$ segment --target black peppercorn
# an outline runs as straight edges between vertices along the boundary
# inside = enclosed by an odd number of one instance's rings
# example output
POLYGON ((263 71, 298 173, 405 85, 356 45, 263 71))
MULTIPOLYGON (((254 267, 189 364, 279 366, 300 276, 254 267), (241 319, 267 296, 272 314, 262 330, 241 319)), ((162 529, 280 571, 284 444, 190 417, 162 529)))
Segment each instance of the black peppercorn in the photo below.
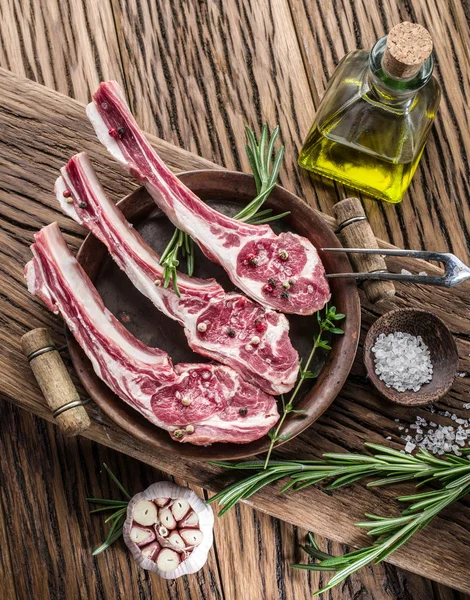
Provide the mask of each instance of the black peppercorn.
POLYGON ((236 333, 234 329, 230 328, 229 328, 227 332, 228 336, 232 338, 235 337, 236 333))
POLYGON ((239 414, 242 416, 244 416, 248 413, 248 409, 246 408, 240 408, 239 410, 239 414))

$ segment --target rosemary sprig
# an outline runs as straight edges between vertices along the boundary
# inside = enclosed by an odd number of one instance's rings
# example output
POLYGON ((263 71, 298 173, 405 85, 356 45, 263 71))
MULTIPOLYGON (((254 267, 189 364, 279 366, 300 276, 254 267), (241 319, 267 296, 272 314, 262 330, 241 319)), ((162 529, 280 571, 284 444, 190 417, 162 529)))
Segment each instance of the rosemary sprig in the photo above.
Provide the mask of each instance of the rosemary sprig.
POLYGON ((105 541, 92 552, 93 556, 99 554, 108 548, 122 535, 124 522, 126 518, 127 507, 131 497, 105 462, 103 465, 111 479, 119 488, 128 500, 124 501, 96 498, 87 498, 88 503, 102 505, 101 507, 90 511, 91 514, 94 513, 109 511, 115 511, 105 519, 105 523, 111 522, 111 526, 109 530, 108 535, 105 541))
POLYGON ((168 288, 169 284, 171 283, 176 294, 180 297, 180 293, 177 282, 177 268, 179 265, 178 255, 181 248, 182 257, 186 259, 188 275, 192 276, 194 272, 194 250, 193 241, 188 234, 177 228, 176 228, 166 248, 160 258, 160 262, 164 267, 163 282, 164 288, 168 288))
POLYGON ((249 127, 245 127, 248 141, 245 148, 255 181, 257 190, 257 196, 241 211, 236 214, 234 218, 243 222, 251 221, 257 214, 271 192, 275 187, 284 155, 284 146, 280 147, 273 160, 274 149, 274 145, 279 134, 279 126, 276 126, 268 140, 268 128, 266 124, 262 126, 262 132, 258 143, 253 132, 249 127))
MULTIPOLYGON (((260 210, 262 206, 275 186, 284 155, 284 146, 279 148, 273 159, 275 142, 279 134, 279 125, 275 128, 270 136, 267 125, 265 123, 258 143, 252 130, 246 127, 247 140, 246 149, 249 162, 256 182, 257 196, 242 210, 234 218, 244 222, 258 225, 268 223, 282 218, 291 213, 287 212, 277 215, 272 215, 272 209, 260 210)), ((186 259, 186 263, 188 275, 192 276, 194 272, 194 250, 193 241, 188 234, 176 228, 160 259, 160 263, 164 268, 163 282, 166 289, 171 284, 176 294, 180 296, 177 280, 177 269, 180 263, 179 257, 180 249, 182 257, 186 259)))
POLYGON ((380 562, 402 545, 417 531, 421 530, 443 509, 470 492, 470 461, 465 456, 459 457, 449 454, 438 458, 421 448, 416 455, 409 455, 384 446, 369 443, 365 446, 373 452, 373 456, 351 453, 325 453, 322 461, 279 460, 270 462, 267 470, 263 461, 250 461, 236 464, 228 463, 213 463, 221 466, 238 470, 254 470, 256 473, 226 488, 210 499, 209 502, 218 502, 222 507, 220 517, 240 500, 248 498, 266 485, 289 476, 289 480, 281 489, 281 493, 291 488, 295 491, 323 481, 329 481, 328 489, 332 490, 369 477, 373 478, 367 486, 379 486, 413 480, 418 482, 416 487, 432 482, 442 485, 440 489, 399 497, 400 502, 411 502, 410 506, 397 517, 390 518, 367 514, 368 521, 360 522, 357 526, 367 529, 369 534, 378 538, 371 546, 351 552, 339 557, 332 557, 320 551, 313 538, 309 536, 309 544, 303 547, 310 556, 320 562, 293 565, 294 568, 318 571, 331 571, 336 573, 324 588, 315 593, 319 594, 327 591, 367 564, 380 562))
POLYGON ((354 453, 325 453, 322 460, 271 460, 265 470, 265 460, 247 461, 239 463, 223 462, 213 462, 213 464, 229 469, 254 471, 258 472, 229 486, 211 498, 209 502, 217 502, 224 508, 218 513, 220 517, 239 501, 250 497, 260 489, 271 483, 287 477, 289 481, 281 488, 281 494, 291 488, 295 491, 329 480, 326 490, 334 490, 366 478, 374 478, 367 486, 372 487, 419 479, 418 487, 432 481, 438 481, 443 485, 450 483, 456 475, 470 473, 470 461, 465 457, 446 455, 444 459, 435 457, 423 448, 415 455, 406 454, 385 446, 369 443, 365 445, 374 455, 354 453))
POLYGON ((268 434, 270 439, 270 445, 265 459, 264 468, 267 468, 274 446, 279 441, 288 439, 289 434, 280 434, 286 418, 291 413, 300 413, 304 411, 294 409, 294 403, 301 387, 306 380, 316 378, 317 374, 312 373, 309 368, 315 354, 318 348, 322 348, 326 350, 331 350, 331 347, 326 339, 322 339, 326 332, 334 334, 344 334, 343 330, 335 326, 335 322, 344 319, 346 315, 337 313, 335 306, 329 307, 327 303, 324 310, 324 317, 320 311, 317 312, 317 318, 319 326, 318 334, 314 338, 313 346, 309 356, 304 366, 300 362, 299 378, 287 404, 283 396, 281 396, 282 404, 282 414, 280 419, 275 428, 271 429, 268 434))
MULTIPOLYGON (((445 508, 466 495, 470 492, 470 465, 467 459, 466 474, 455 477, 444 488, 412 495, 399 497, 398 500, 413 503, 397 517, 393 518, 382 517, 371 514, 364 515, 371 520, 357 523, 358 527, 369 529, 368 533, 378 539, 368 547, 353 551, 337 557, 328 556, 312 545, 303 546, 304 550, 317 562, 306 564, 293 564, 292 568, 316 571, 332 571, 336 574, 331 578, 326 586, 317 591, 314 595, 324 593, 343 581, 353 573, 370 563, 378 564, 404 544, 417 532, 425 527, 445 508)), ((460 471, 456 468, 454 474, 460 471)))

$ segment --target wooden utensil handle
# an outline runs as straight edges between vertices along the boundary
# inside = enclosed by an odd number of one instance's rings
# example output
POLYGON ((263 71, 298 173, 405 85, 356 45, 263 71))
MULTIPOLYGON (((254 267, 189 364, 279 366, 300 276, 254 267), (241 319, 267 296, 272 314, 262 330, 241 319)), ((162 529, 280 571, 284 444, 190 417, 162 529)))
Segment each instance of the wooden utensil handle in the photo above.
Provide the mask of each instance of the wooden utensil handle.
POLYGON ((39 328, 31 331, 22 336, 21 341, 22 349, 29 361, 32 370, 48 405, 51 409, 58 425, 66 436, 76 435, 88 428, 91 423, 83 404, 58 351, 56 349, 48 329, 39 328))
MULTIPOLYGON (((378 248, 377 241, 361 203, 358 198, 349 198, 337 203, 334 207, 338 228, 338 232, 345 246, 352 248, 378 248)), ((361 283, 367 298, 372 304, 391 298, 395 295, 395 288, 393 282, 368 280, 361 283)), ((361 272, 373 272, 387 269, 384 259, 379 255, 351 254, 350 258, 356 271, 361 272)))

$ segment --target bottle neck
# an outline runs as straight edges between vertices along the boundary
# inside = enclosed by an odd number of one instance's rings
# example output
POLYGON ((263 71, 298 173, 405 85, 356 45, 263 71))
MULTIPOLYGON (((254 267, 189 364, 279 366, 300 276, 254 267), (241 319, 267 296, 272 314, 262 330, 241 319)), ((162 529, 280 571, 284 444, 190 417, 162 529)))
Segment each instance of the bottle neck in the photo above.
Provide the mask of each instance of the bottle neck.
POLYGON ((426 59, 418 73, 410 79, 395 79, 388 75, 383 69, 382 62, 386 47, 387 36, 384 36, 376 42, 369 55, 369 71, 368 75, 370 87, 375 93, 377 100, 393 107, 402 108, 411 104, 416 93, 420 89, 427 83, 432 76, 434 64, 432 54, 426 59))

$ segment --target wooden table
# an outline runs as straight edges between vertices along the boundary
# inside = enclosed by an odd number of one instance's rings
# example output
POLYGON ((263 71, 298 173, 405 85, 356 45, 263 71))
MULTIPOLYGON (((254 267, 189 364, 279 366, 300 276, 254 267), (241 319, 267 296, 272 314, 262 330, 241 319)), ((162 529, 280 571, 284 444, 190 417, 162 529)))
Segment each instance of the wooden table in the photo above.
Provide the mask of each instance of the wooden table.
MULTIPOLYGON (((28 598, 201 598, 259 600, 308 598, 328 578, 291 571, 288 563, 306 558, 297 548, 305 530, 242 505, 217 523, 215 548, 206 567, 196 576, 168 583, 137 569, 120 543, 94 560, 89 551, 106 535, 101 519, 89 517, 85 497, 117 495, 102 472, 102 461, 109 463, 129 490, 138 490, 161 477, 155 469, 105 447, 118 448, 140 460, 211 489, 221 486, 216 470, 145 450, 92 408, 91 439, 65 440, 53 426, 12 405, 20 405, 43 417, 48 415, 17 345, 21 334, 32 326, 51 326, 58 344, 63 339, 61 323, 25 294, 21 273, 34 230, 57 218, 71 245, 77 247, 84 232, 58 213, 51 191, 58 167, 74 152, 86 148, 99 163, 99 175, 116 199, 134 187, 103 153, 83 119, 82 105, 26 81, 32 80, 85 104, 101 79, 115 78, 122 83, 138 120, 147 131, 207 159, 200 159, 153 140, 175 170, 220 166, 249 171, 244 151, 243 125, 280 124, 287 155, 280 182, 326 214, 345 190, 308 177, 296 167, 296 157, 325 85, 339 59, 350 49, 369 46, 398 20, 420 21, 429 28, 437 44, 437 75, 445 88, 440 114, 408 197, 401 205, 393 207, 365 199, 365 205, 376 232, 383 240, 405 247, 450 250, 470 261, 469 153, 467 100, 470 92, 468 6, 453 0, 446 6, 436 0, 400 3, 384 0, 375 6, 363 1, 243 0, 232 2, 81 0, 3 0, 0 10, 3 25, 0 40, 0 65, 18 76, 0 73, 0 207, 2 222, 0 297, 2 317, 0 371, 2 397, 12 403, 0 402, 2 433, 0 441, 0 584, 4 598, 22 600, 28 598)), ((366 386, 359 359, 339 400, 315 426, 279 454, 313 454, 332 449, 359 449, 363 441, 399 440, 396 417, 410 423, 416 414, 383 404, 366 386)), ((383 513, 392 510, 391 491, 370 492, 360 485, 328 496, 321 489, 273 503, 273 490, 253 498, 256 507, 337 540, 319 542, 333 552, 344 552, 344 543, 365 543, 352 524, 369 508, 383 513)), ((469 558, 470 505, 464 500, 392 558, 392 562, 470 593, 469 558)), ((330 594, 330 598, 374 598, 453 599, 465 596, 387 564, 364 570, 330 594)), ((462 371, 469 370, 468 286, 455 295, 400 286, 396 304, 429 304, 447 320, 457 338, 462 371)), ((469 395, 468 379, 462 378, 441 405, 457 412, 469 395)), ((365 304, 363 315, 366 329, 380 311, 365 304)))

